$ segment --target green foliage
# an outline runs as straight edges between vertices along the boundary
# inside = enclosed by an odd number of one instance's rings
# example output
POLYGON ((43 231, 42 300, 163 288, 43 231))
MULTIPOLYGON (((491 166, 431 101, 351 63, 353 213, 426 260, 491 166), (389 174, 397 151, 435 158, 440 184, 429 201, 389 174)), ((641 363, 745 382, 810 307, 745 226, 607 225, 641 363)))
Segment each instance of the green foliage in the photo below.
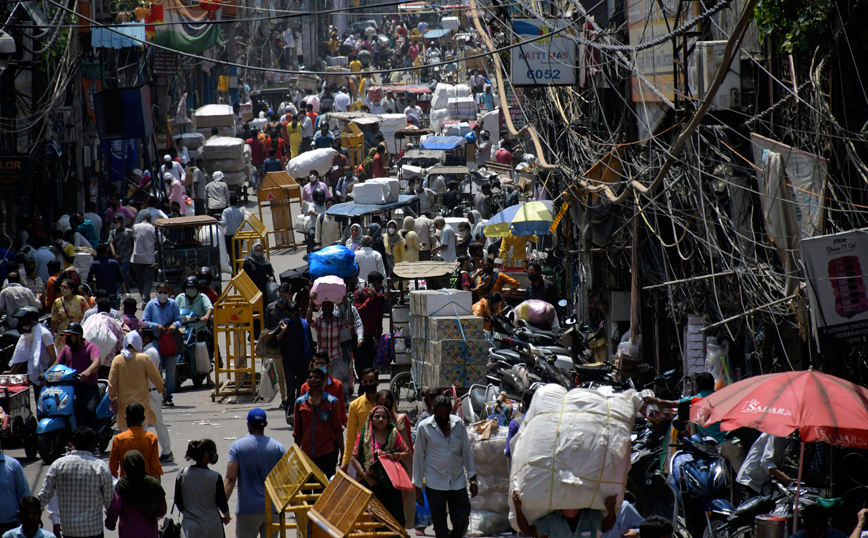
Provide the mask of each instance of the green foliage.
POLYGON ((792 53, 798 50, 805 50, 814 45, 828 32, 829 27, 827 19, 832 5, 832 0, 759 0, 755 10, 755 17, 759 35, 761 42, 769 37, 777 46, 778 52, 792 53))

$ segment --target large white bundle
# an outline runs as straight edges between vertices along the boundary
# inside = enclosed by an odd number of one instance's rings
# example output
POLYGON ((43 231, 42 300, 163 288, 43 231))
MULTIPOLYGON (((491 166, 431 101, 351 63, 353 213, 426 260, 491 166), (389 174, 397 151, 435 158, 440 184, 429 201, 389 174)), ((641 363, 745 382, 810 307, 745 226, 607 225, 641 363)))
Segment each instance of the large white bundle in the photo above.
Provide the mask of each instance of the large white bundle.
POLYGON ((384 135, 387 148, 395 149, 395 142, 394 133, 398 130, 404 129, 408 126, 406 114, 381 114, 379 117, 380 124, 379 125, 380 130, 384 135))
POLYGON ((398 201, 401 188, 400 187, 400 182, 395 178, 373 178, 365 181, 365 183, 378 183, 383 185, 385 203, 392 203, 398 201))
POLYGON ((470 86, 465 84, 457 84, 454 88, 455 97, 467 97, 472 95, 472 92, 470 86))
POLYGON ((224 126, 234 126, 234 115, 232 106, 221 104, 210 104, 199 108, 194 112, 192 121, 194 128, 199 129, 224 126))
POLYGON ((306 152, 290 160, 287 166, 287 171, 293 179, 298 179, 308 176, 312 170, 316 170, 321 178, 324 178, 325 174, 331 170, 333 157, 336 152, 330 148, 322 148, 306 152))
POLYGON ((202 147, 202 153, 205 159, 211 160, 234 159, 241 159, 243 154, 244 141, 238 138, 222 137, 209 138, 202 147))
POLYGON ((248 122, 250 125, 251 129, 257 129, 261 131, 264 129, 268 122, 267 118, 256 118, 252 119, 248 122))
POLYGON ((396 178, 391 180, 383 179, 369 179, 362 183, 355 183, 352 193, 354 202, 358 204, 371 204, 380 205, 397 201, 397 195, 393 195, 393 191, 397 191, 401 188, 396 178), (394 188, 397 184, 397 189, 394 188))
MULTIPOLYGON (((568 392, 560 385, 548 384, 537 391, 518 433, 515 437, 511 473, 511 488, 520 491, 523 512, 529 521, 534 521, 555 510, 591 508, 605 511, 604 501, 608 496, 617 495, 619 502, 623 497, 627 474, 630 467, 630 436, 636 413, 641 403, 641 396, 632 390, 617 394, 589 389, 574 389, 568 392)), ((518 530, 510 499, 510 523, 518 530)))
POLYGON ((448 99, 455 96, 454 86, 452 85, 442 83, 438 83, 436 86, 431 99, 431 109, 445 109, 448 103, 448 99))
POLYGON ((242 185, 250 180, 250 175, 249 166, 243 170, 239 171, 234 171, 230 172, 224 171, 224 181, 227 185, 232 186, 237 186, 242 185))
MULTIPOLYGON (((217 136, 234 138, 236 135, 236 131, 234 125, 230 126, 217 126, 218 131, 217 136)), ((206 140, 212 137, 212 127, 202 127, 196 129, 196 133, 202 135, 206 140)))
POLYGON ((224 159, 206 160, 206 168, 209 173, 212 173, 216 171, 229 172, 245 171, 247 167, 247 163, 244 159, 240 158, 238 159, 224 159))
POLYGON ((476 105, 474 97, 452 97, 447 100, 447 109, 452 119, 465 120, 475 119, 476 115, 476 105))
POLYGON ((441 20, 441 25, 443 29, 451 30, 453 32, 458 30, 460 26, 460 22, 458 17, 443 17, 441 20))
POLYGON ((185 146, 189 150, 193 150, 197 149, 202 146, 205 142, 206 137, 200 133, 185 133, 178 135, 176 135, 172 138, 177 141, 178 139, 183 140, 185 146))
POLYGON ((438 108, 434 108, 433 104, 429 114, 429 125, 435 133, 440 133, 441 126, 444 120, 449 119, 449 112, 445 107, 438 108))

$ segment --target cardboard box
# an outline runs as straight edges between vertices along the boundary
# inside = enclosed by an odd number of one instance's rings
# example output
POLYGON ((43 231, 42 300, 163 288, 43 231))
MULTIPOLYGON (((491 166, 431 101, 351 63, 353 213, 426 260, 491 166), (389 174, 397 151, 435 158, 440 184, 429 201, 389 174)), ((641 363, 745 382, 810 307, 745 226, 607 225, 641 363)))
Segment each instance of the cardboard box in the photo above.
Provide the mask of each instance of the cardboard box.
POLYGON ((483 331, 483 320, 480 316, 471 315, 469 316, 447 317, 449 316, 422 318, 427 320, 427 335, 421 335, 426 337, 430 340, 481 340, 484 338, 483 331))
POLYGON ((483 340, 440 340, 436 341, 428 341, 425 357, 425 362, 431 364, 487 364, 487 343, 483 340))
POLYGON ((425 290, 415 291, 411 293, 410 309, 411 315, 429 317, 440 316, 464 316, 473 315, 472 308, 472 293, 468 291, 442 289, 444 290, 425 290))

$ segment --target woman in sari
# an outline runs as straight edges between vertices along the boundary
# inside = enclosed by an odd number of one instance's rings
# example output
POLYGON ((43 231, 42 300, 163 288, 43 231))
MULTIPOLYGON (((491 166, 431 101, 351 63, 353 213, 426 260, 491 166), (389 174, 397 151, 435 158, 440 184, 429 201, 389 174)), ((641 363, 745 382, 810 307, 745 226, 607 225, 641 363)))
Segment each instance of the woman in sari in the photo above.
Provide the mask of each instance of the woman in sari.
POLYGON ((394 487, 379 459, 381 455, 393 461, 401 461, 409 457, 410 450, 392 420, 392 413, 382 405, 373 408, 356 441, 351 462, 357 473, 380 502, 403 528, 406 522, 401 491, 394 487))

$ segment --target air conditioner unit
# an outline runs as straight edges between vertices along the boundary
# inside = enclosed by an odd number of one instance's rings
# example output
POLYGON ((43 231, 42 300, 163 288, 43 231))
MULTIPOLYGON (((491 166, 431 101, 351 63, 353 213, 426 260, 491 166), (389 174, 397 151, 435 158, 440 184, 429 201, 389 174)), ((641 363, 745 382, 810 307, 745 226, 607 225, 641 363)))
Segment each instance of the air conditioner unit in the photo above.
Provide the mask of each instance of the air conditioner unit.
MULTIPOLYGON (((688 82, 691 95, 698 100, 703 99, 714 79, 716 73, 722 61, 726 41, 697 41, 695 50, 688 60, 688 82)), ((738 105, 737 94, 741 91, 740 64, 736 57, 730 64, 726 77, 713 98, 711 110, 729 109, 738 105)))

